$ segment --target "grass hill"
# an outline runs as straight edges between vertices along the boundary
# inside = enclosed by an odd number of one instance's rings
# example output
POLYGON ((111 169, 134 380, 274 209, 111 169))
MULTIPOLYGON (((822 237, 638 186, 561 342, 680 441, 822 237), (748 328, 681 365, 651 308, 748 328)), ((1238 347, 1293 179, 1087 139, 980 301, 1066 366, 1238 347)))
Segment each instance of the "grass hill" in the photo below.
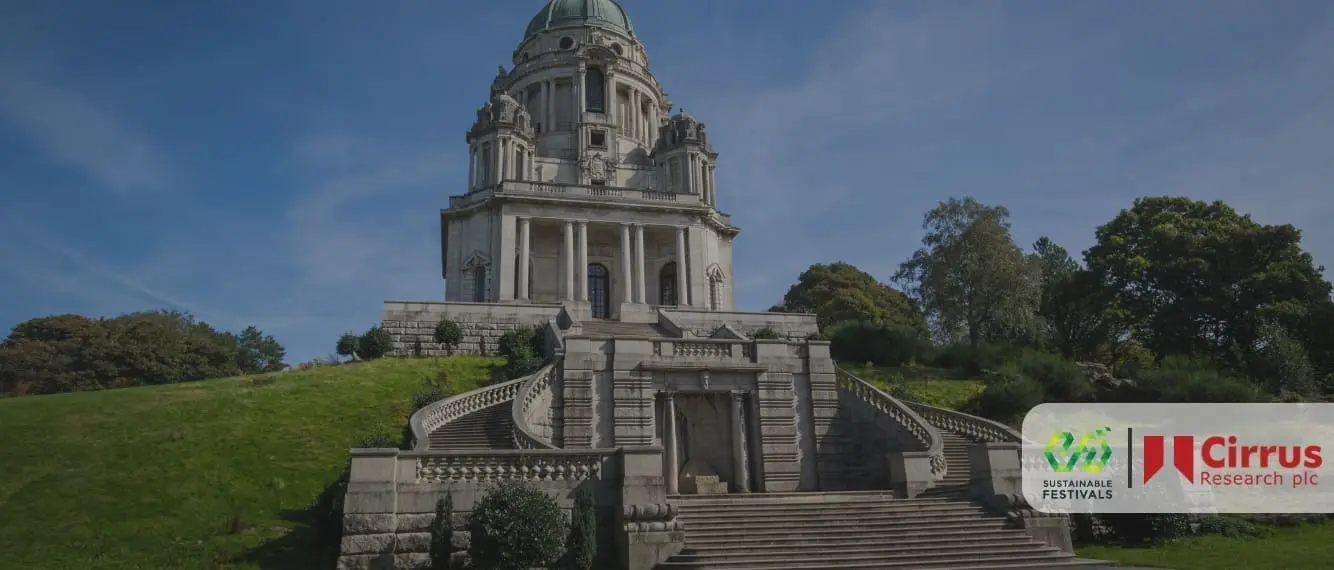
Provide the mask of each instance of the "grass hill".
POLYGON ((270 374, 167 385, 0 400, 0 551, 5 553, 0 567, 29 569, 252 568, 332 568, 336 553, 318 547, 303 511, 345 466, 348 449, 369 433, 400 434, 414 394, 439 370, 445 370, 456 393, 477 387, 501 360, 475 357, 392 359, 270 374))

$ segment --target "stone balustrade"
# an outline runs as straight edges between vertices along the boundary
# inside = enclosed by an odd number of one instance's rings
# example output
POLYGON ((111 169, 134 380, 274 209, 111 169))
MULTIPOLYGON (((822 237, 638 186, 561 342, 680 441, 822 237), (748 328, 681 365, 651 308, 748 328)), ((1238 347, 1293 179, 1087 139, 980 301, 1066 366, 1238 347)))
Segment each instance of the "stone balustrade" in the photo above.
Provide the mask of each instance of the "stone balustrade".
POLYGON ((943 439, 938 430, 909 406, 872 385, 840 368, 836 368, 836 383, 839 390, 852 395, 854 401, 861 402, 874 412, 876 422, 880 424, 882 429, 890 433, 906 432, 914 439, 920 450, 925 452, 929 462, 929 471, 933 483, 944 478, 949 468, 943 451, 943 439))
POLYGON ((571 198, 595 198, 601 201, 611 200, 635 203, 669 203, 675 205, 700 205, 700 196, 695 194, 648 189, 608 186, 602 185, 598 186, 562 183, 508 180, 502 183, 467 194, 450 197, 449 204, 450 209, 464 208, 482 202, 495 196, 521 196, 571 198))
POLYGON ((652 356, 658 358, 688 359, 695 360, 743 360, 749 362, 754 360, 754 342, 729 339, 668 339, 666 340, 653 340, 652 345, 652 356))
POLYGON ((418 450, 426 449, 430 434, 444 425, 470 414, 495 405, 514 400, 523 382, 532 377, 526 377, 482 388, 440 400, 423 408, 412 415, 409 421, 414 440, 414 448, 418 450))
POLYGON ((507 480, 534 482, 577 482, 603 479, 603 464, 616 454, 617 450, 580 450, 547 449, 543 450, 496 450, 485 452, 441 452, 417 457, 416 481, 422 483, 493 482, 507 480))
POLYGON ((935 426, 967 435, 980 441, 995 442, 1022 442, 1022 435, 1016 430, 998 422, 948 409, 939 408, 912 401, 905 401, 906 405, 919 415, 935 426))
POLYGON ((537 372, 525 378, 516 396, 513 408, 513 430, 516 449, 555 449, 551 416, 553 409, 554 396, 552 386, 559 369, 558 362, 545 366, 537 372))

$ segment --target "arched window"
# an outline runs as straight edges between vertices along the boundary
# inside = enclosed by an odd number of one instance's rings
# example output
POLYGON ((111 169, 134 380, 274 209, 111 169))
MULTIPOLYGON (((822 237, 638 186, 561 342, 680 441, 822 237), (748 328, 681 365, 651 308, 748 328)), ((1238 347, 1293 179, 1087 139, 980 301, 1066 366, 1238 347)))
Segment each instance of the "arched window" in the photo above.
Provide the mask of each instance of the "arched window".
POLYGON ((600 113, 605 111, 605 78, 603 73, 599 68, 593 67, 587 69, 585 80, 586 106, 587 111, 600 113))
POLYGON ((610 318, 610 282, 608 269, 603 264, 593 263, 587 267, 589 299, 592 311, 593 318, 604 319, 610 318))
POLYGON ((472 268, 473 288, 473 302, 486 302, 486 290, 487 278, 485 266, 478 266, 472 268))
POLYGON ((669 262, 660 269, 659 280, 660 292, 659 304, 663 306, 672 306, 677 305, 676 296, 677 266, 675 262, 669 262))

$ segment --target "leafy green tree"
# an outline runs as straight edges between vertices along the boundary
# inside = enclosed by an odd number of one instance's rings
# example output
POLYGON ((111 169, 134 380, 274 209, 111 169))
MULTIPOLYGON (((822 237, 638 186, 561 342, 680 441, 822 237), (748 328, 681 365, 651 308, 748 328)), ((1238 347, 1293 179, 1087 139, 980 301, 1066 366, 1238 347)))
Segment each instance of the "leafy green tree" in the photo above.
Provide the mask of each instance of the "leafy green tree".
POLYGON ((1046 237, 1041 237, 1033 246, 1033 256, 1041 270, 1041 289, 1038 313, 1042 320, 1046 343, 1069 359, 1091 358, 1108 347, 1115 339, 1117 333, 1113 320, 1109 318, 1107 292, 1090 272, 1083 270, 1064 248, 1056 244, 1046 237))
POLYGON ((965 338, 974 346, 983 340, 1012 341, 1032 336, 1036 327, 1036 313, 1040 299, 1040 267, 1016 246, 1011 236, 1008 221, 1009 211, 1001 206, 986 206, 971 198, 952 198, 939 204, 924 216, 924 246, 903 263, 895 276, 896 281, 905 285, 912 296, 931 318, 937 330, 948 338, 965 338))
POLYGON ((1210 203, 1182 197, 1143 197, 1096 230, 1096 244, 1085 254, 1089 270, 1108 287, 1119 318, 1159 359, 1171 354, 1207 355, 1232 368, 1241 369, 1263 345, 1261 330, 1267 322, 1306 332, 1301 341, 1308 351, 1318 342, 1307 319, 1329 301, 1331 288, 1300 243, 1301 232, 1290 225, 1261 225, 1220 201, 1210 203))
POLYGON ((351 332, 347 332, 340 336, 336 345, 336 354, 351 359, 356 358, 357 351, 360 340, 359 336, 351 332))
POLYGON ((377 325, 367 330, 358 340, 356 355, 360 360, 374 360, 385 356, 393 350, 393 343, 391 335, 381 327, 377 325))
POLYGON ((272 336, 262 334, 255 326, 250 326, 235 336, 237 366, 243 374, 280 371, 286 367, 284 362, 285 350, 272 336))
POLYGON ((901 292, 881 283, 871 275, 850 264, 841 261, 830 264, 815 264, 802 273, 784 297, 783 304, 770 308, 770 312, 815 313, 820 329, 845 321, 892 324, 927 331, 926 322, 918 308, 901 292))
POLYGON ((562 557, 565 521, 560 508, 554 499, 531 485, 518 481, 502 481, 483 497, 474 508, 469 525, 471 537, 469 553, 475 567, 481 570, 506 570, 548 567, 562 557))
POLYGON ((461 329, 458 324, 451 320, 447 319, 443 319, 436 326, 433 332, 433 340, 437 343, 442 344, 451 355, 454 349, 461 343, 463 337, 461 329))

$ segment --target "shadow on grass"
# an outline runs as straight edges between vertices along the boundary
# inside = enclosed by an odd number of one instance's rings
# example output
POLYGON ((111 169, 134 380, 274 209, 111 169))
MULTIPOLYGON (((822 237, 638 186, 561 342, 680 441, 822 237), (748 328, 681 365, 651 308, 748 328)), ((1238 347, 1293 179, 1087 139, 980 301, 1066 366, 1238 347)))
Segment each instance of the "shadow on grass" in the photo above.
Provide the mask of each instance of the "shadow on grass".
POLYGON ((230 561, 230 562, 252 564, 264 570, 304 570, 336 567, 339 551, 339 543, 328 539, 320 539, 314 514, 307 510, 289 510, 281 513, 281 519, 295 524, 291 531, 282 536, 267 541, 230 561))

